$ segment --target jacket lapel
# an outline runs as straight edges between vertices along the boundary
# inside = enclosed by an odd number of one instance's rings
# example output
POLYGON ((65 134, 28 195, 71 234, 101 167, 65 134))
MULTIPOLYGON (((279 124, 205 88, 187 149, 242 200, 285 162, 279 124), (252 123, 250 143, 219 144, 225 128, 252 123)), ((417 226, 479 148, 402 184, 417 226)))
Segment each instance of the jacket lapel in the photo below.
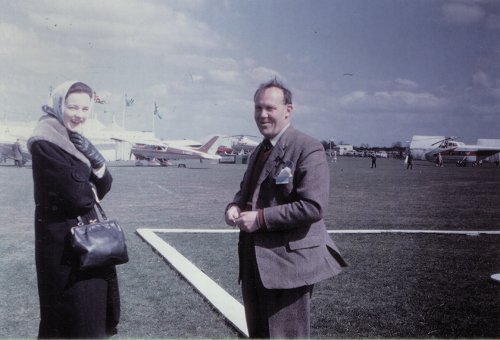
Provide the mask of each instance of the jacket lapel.
MULTIPOLYGON (((258 179, 254 193, 253 192, 252 202, 253 210, 256 206, 257 198, 259 197, 260 187, 262 183, 276 167, 280 165, 279 160, 283 158, 285 152, 288 144, 288 137, 293 129, 290 125, 280 138, 277 143, 274 147, 266 162, 258 179)), ((248 166, 253 166, 253 162, 248 166)), ((258 148, 262 147, 262 143, 258 148)))

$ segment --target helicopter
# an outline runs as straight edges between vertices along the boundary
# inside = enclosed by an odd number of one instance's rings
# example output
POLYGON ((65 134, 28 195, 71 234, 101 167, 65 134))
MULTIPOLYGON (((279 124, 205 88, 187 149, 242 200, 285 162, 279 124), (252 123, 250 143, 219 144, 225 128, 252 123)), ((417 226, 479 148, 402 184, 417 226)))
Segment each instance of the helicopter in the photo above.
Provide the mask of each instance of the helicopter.
POLYGON ((433 148, 425 153, 425 160, 435 163, 440 153, 443 163, 454 163, 458 166, 467 166, 467 164, 471 164, 474 166, 479 164, 486 158, 500 152, 500 148, 486 146, 466 144, 455 139, 458 137, 445 137, 445 138, 436 142, 431 145, 433 148))

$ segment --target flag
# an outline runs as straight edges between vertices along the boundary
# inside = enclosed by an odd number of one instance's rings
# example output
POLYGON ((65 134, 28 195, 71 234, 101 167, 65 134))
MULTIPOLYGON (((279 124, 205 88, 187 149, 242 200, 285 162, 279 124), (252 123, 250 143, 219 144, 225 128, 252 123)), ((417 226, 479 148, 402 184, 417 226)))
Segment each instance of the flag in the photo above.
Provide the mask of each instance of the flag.
POLYGON ((94 102, 100 104, 106 104, 106 100, 105 100, 98 95, 97 95, 95 91, 94 94, 94 102))
POLYGON ((126 93, 125 95, 125 103, 127 107, 129 107, 133 105, 134 103, 134 99, 132 98, 128 99, 126 93))
POLYGON ((155 106, 154 111, 154 115, 158 116, 159 119, 163 119, 162 118, 158 110, 158 107, 155 101, 154 106, 155 106))

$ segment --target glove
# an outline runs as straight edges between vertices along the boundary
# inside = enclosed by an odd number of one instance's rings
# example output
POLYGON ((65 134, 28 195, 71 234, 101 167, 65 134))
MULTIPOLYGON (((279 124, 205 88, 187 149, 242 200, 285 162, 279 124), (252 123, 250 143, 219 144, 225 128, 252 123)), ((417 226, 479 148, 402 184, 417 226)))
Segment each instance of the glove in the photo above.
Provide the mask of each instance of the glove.
POLYGON ((69 132, 69 138, 76 148, 78 150, 89 160, 93 169, 97 169, 101 167, 105 164, 105 159, 90 141, 86 138, 80 134, 75 132, 69 132))

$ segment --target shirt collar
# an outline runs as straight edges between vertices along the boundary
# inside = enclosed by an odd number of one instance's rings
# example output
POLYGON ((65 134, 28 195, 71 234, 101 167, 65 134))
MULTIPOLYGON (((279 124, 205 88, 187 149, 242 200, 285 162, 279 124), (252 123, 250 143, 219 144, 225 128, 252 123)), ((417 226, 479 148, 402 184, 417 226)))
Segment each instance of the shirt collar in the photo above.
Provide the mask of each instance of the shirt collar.
POLYGON ((280 132, 279 134, 274 137, 275 138, 270 139, 270 141, 273 147, 275 146, 282 135, 288 128, 291 124, 289 122, 280 132))

